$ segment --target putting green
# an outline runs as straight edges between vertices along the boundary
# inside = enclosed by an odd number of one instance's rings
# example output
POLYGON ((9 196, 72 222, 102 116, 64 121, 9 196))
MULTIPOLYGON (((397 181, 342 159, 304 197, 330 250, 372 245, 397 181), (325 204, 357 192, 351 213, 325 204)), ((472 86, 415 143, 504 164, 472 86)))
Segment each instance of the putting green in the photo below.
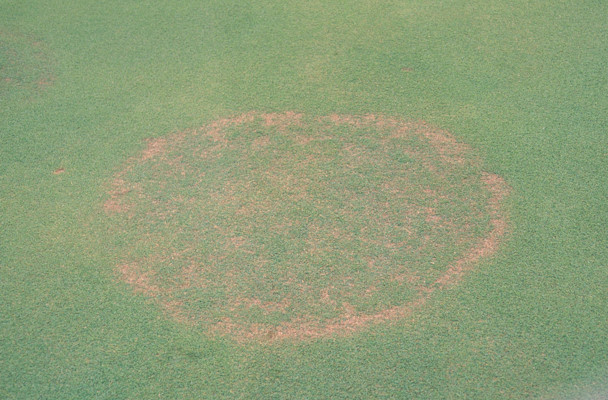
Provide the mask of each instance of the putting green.
POLYGON ((118 275, 136 291, 150 297, 173 318, 217 334, 227 334, 239 340, 314 337, 347 333, 378 322, 397 320, 423 304, 434 291, 456 282, 482 258, 493 254, 502 240, 507 222, 500 202, 508 190, 502 178, 485 172, 470 149, 445 132, 424 124, 371 115, 311 117, 295 113, 265 114, 252 112, 238 117, 217 121, 201 128, 151 140, 143 152, 127 161, 111 182, 105 208, 115 227, 122 261, 117 267, 118 275))

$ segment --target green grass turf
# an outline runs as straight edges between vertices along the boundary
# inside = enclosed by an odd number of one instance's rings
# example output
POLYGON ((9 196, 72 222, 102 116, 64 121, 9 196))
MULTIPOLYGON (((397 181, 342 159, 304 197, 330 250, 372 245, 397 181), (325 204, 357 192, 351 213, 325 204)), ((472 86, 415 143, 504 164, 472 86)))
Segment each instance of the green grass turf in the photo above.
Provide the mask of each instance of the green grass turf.
POLYGON ((600 1, 425 1, 375 2, 218 1, 196 2, 0 1, 0 73, 12 80, 0 83, 0 398, 567 398, 608 391, 608 255, 606 250, 608 218, 608 93, 607 3, 600 1), (152 303, 116 279, 114 268, 119 260, 113 249, 122 244, 103 208, 105 185, 126 160, 144 149, 146 138, 163 136, 251 110, 264 112, 294 110, 312 115, 377 113, 424 121, 447 130, 477 150, 487 171, 502 175, 513 189, 507 204, 512 214, 509 238, 494 259, 485 261, 458 286, 441 292, 404 322, 388 326, 378 325, 349 337, 266 345, 238 344, 171 321, 152 303))

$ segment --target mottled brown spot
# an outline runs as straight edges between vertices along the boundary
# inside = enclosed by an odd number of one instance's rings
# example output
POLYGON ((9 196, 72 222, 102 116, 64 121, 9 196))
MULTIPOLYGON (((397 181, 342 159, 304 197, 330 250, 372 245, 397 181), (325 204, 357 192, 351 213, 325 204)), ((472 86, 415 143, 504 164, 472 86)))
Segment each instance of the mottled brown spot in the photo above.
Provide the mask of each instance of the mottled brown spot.
POLYGON ((145 150, 143 151, 142 155, 141 160, 144 161, 148 160, 157 156, 163 152, 167 144, 167 140, 164 138, 160 138, 158 139, 154 139, 148 140, 147 146, 145 150))
POLYGON ((263 114, 252 112, 233 118, 222 119, 195 130, 150 140, 142 153, 129 159, 111 181, 104 207, 107 213, 125 217, 124 227, 136 226, 145 256, 133 256, 130 248, 118 268, 120 277, 136 291, 152 298, 174 320, 203 328, 212 334, 228 335, 238 341, 268 341, 314 338, 348 334, 373 324, 403 319, 422 306, 433 293, 457 283, 483 259, 494 255, 504 238, 509 222, 501 203, 510 190, 500 176, 481 172, 480 163, 469 148, 448 133, 426 125, 377 115, 354 116, 334 114, 313 119, 294 112, 263 114), (412 175, 374 172, 381 161, 377 156, 407 160, 402 165, 414 168, 412 175), (410 294, 399 305, 377 307, 373 301, 388 285, 410 294), (221 185, 216 188, 207 180, 210 164, 229 168, 221 185), (462 221, 451 217, 444 205, 457 206, 470 202, 470 211, 462 221), (458 255, 438 261, 435 255, 453 242, 462 249, 458 255), (399 265, 400 255, 410 255, 415 260, 428 260, 424 271, 414 262, 399 265), (454 168, 470 171, 468 181, 454 181, 454 168), (454 197, 462 189, 487 193, 470 200, 465 193, 455 201, 454 197), (197 293, 216 293, 217 297, 203 297, 210 305, 199 308, 197 293), (475 235, 471 225, 489 220, 482 235, 475 235), (238 165, 217 163, 230 151, 238 165), (293 148, 279 153, 277 143, 291 143, 293 148), (364 313, 358 304, 363 298, 372 301, 364 313), (359 282, 357 270, 376 278, 359 282), (254 239, 260 226, 264 229, 265 240, 254 239), (331 221, 351 221, 360 225, 338 225, 331 221), (316 266, 315 260, 341 260, 316 266), (262 165, 256 165, 254 156, 269 161, 262 165), (443 231, 452 236, 442 243, 443 231), (356 141, 357 135, 365 135, 362 142, 356 141), (332 134, 337 127, 342 136, 332 134), (333 200, 324 197, 330 192, 333 200))

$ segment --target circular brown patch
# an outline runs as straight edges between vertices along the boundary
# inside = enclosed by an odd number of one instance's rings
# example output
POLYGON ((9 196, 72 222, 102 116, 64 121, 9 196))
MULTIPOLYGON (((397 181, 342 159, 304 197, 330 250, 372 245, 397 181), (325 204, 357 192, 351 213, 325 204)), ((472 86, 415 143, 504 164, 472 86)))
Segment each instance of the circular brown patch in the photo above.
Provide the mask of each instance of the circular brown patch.
POLYGON ((117 225, 123 262, 117 267, 120 277, 137 291, 150 297, 176 320, 195 325, 215 334, 228 334, 238 340, 318 337, 351 332, 374 323, 402 318, 424 303, 433 292, 457 281, 481 259, 494 253, 506 230, 506 219, 500 204, 508 189, 501 177, 483 172, 469 148, 445 132, 425 125, 379 116, 356 116, 334 115, 316 118, 290 112, 275 114, 251 113, 215 122, 201 128, 149 141, 146 150, 129 160, 113 179, 105 208, 117 225))

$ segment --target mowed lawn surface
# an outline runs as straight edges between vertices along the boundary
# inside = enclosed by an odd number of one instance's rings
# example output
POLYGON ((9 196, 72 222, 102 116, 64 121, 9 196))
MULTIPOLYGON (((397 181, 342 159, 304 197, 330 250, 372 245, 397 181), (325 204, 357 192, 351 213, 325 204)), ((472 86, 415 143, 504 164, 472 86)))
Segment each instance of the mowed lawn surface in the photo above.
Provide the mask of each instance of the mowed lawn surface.
POLYGON ((608 3, 601 1, 339 1, 179 1, 36 1, 0 1, 0 398, 526 398, 608 397, 608 235, 608 3), (378 114, 419 121, 444 129, 476 151, 485 172, 500 175, 512 189, 505 206, 509 213, 509 230, 497 254, 483 260, 458 285, 435 293, 425 305, 398 323, 372 325, 355 333, 314 339, 243 343, 174 321, 146 295, 134 292, 116 273, 126 244, 104 209, 111 181, 129 159, 144 151, 147 139, 172 135, 252 111, 262 113, 294 111, 314 116, 378 114))

